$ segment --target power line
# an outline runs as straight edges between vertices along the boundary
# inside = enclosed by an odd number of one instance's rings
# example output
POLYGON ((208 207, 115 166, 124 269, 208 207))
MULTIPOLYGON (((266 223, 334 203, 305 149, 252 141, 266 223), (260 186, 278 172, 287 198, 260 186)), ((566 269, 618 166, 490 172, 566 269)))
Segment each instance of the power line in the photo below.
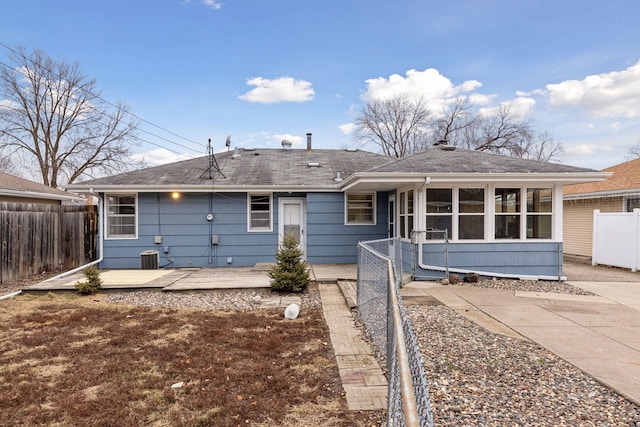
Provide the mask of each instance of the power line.
MULTIPOLYGON (((79 88, 82 90, 92 96, 115 108, 120 110, 125 114, 132 116, 138 120, 161 130, 186 141, 195 144, 205 150, 206 146, 202 144, 171 131, 161 126, 144 119, 129 111, 123 110, 118 106, 107 100, 101 96, 84 88, 79 88)), ((200 153, 202 152, 189 147, 140 128, 137 129, 142 132, 153 136, 175 145, 191 151, 200 153)), ((0 46, 2 46, 16 55, 33 64, 36 64, 32 60, 20 52, 0 41, 0 46)), ((175 152, 167 147, 163 147, 157 144, 153 144, 148 141, 138 138, 141 141, 175 152)), ((0 64, 9 70, 14 69, 0 60, 0 64)), ((55 75, 57 78, 62 79, 62 77, 53 70, 49 69, 48 71, 55 75)), ((115 117, 109 116, 113 119, 115 117)))

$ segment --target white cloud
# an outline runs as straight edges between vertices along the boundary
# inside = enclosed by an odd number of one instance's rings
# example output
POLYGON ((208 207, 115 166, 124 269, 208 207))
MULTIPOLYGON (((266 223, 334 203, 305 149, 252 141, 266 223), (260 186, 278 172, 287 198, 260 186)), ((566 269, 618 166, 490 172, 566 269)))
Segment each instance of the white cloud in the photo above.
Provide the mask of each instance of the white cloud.
POLYGON ((260 77, 256 77, 247 80, 247 86, 257 86, 243 95, 239 96, 240 99, 250 102, 267 104, 281 102, 305 102, 313 99, 315 94, 311 83, 303 80, 297 80, 291 77, 282 77, 275 79, 267 79, 260 77))
POLYGON ((202 4, 212 9, 217 10, 221 9, 223 4, 224 3, 214 0, 202 0, 202 4))
POLYGON ((449 78, 445 77, 437 69, 429 68, 422 71, 411 69, 406 72, 404 77, 398 74, 391 75, 388 79, 381 77, 366 80, 367 90, 362 96, 365 101, 388 99, 400 93, 415 99, 421 98, 426 101, 431 111, 437 113, 460 97, 466 96, 469 102, 475 105, 486 105, 493 96, 479 94, 474 91, 483 85, 477 80, 469 80, 455 86, 449 78))
POLYGON ((354 123, 348 123, 340 125, 338 127, 343 134, 348 135, 352 133, 355 129, 356 128, 356 124, 354 123))
POLYGON ((569 80, 555 84, 546 85, 546 93, 552 106, 568 105, 580 107, 592 114, 596 118, 613 117, 640 118, 640 60, 636 64, 624 70, 587 76, 582 80, 569 80))
POLYGON ((146 152, 134 154, 131 156, 132 160, 137 161, 143 161, 149 166, 156 166, 160 165, 189 159, 195 157, 195 156, 184 154, 177 154, 168 150, 164 148, 157 148, 146 152))
POLYGON ((525 97, 518 97, 513 100, 500 103, 500 106, 488 107, 479 109, 479 113, 484 116, 489 116, 495 114, 500 107, 505 107, 509 108, 512 113, 516 115, 520 118, 524 118, 530 114, 535 106, 536 102, 533 98, 525 97))
POLYGON ((591 154, 592 154, 596 151, 596 147, 592 145, 586 144, 579 144, 574 146, 566 147, 565 150, 568 154, 586 155, 591 154))
POLYGON ((7 99, 3 100, 0 100, 0 109, 12 109, 19 108, 19 105, 15 102, 11 100, 7 99))
POLYGON ((609 153, 613 152, 618 151, 615 146, 604 144, 600 145, 592 144, 579 144, 571 146, 565 148, 565 153, 573 155, 590 155, 600 153, 609 153))

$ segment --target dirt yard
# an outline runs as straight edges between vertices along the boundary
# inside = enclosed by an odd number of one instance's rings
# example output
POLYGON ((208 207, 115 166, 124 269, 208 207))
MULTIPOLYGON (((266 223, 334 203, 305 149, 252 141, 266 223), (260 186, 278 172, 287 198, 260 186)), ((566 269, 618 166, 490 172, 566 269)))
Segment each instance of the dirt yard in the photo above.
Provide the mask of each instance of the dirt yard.
POLYGON ((280 310, 260 310, 249 313, 178 309, 154 309, 103 302, 100 297, 28 295, 0 302, 0 408, 0 425, 97 426, 379 426, 385 415, 380 412, 352 412, 347 409, 326 325, 319 309, 308 310, 297 320, 285 320, 280 310))

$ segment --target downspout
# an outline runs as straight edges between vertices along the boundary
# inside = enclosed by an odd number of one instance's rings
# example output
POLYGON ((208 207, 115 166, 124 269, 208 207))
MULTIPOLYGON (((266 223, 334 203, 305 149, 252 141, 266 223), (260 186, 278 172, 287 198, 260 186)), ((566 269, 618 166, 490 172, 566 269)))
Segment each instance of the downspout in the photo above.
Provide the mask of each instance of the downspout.
MULTIPOLYGON (((98 231, 99 235, 99 258, 93 261, 78 267, 45 280, 40 283, 44 283, 68 276, 84 269, 87 267, 98 264, 103 261, 104 255, 104 220, 103 203, 103 199, 98 195, 98 215, 99 223, 98 221, 99 229, 98 231)), ((90 194, 94 194, 92 190, 90 194)))

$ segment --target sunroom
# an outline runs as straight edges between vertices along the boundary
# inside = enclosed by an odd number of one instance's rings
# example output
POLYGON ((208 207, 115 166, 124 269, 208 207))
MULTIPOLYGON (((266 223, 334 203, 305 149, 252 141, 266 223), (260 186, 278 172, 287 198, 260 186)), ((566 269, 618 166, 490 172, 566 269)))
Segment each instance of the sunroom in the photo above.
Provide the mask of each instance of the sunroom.
POLYGON ((446 150, 449 162, 441 162, 441 150, 433 149, 406 159, 400 159, 392 165, 397 172, 386 171, 380 168, 373 173, 356 173, 345 184, 346 191, 363 191, 372 187, 389 193, 389 237, 400 237, 403 247, 403 270, 411 272, 415 279, 433 279, 446 276, 446 272, 462 274, 473 273, 490 277, 562 280, 562 186, 578 181, 603 179, 597 172, 561 165, 556 165, 462 150, 446 150))

